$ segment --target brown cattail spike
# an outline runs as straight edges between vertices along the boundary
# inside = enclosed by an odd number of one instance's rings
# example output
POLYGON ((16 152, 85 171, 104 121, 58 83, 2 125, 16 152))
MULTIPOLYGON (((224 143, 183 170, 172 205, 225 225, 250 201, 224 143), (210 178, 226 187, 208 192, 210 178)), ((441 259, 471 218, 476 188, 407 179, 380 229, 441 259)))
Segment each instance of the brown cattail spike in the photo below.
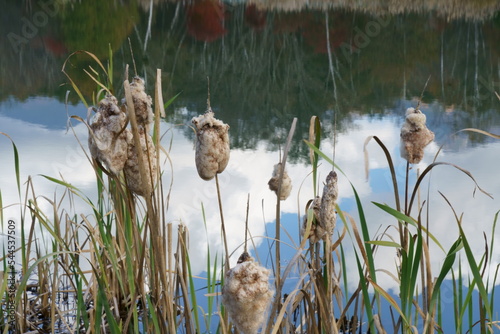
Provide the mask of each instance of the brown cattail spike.
POLYGON ((224 286, 222 288, 222 301, 233 323, 242 334, 256 334, 261 326, 265 319, 265 315, 274 293, 269 286, 269 270, 260 266, 249 255, 244 253, 239 257, 245 259, 227 272, 225 276, 224 286))
POLYGON ((414 164, 418 163, 422 160, 424 153, 424 149, 428 144, 434 140, 434 133, 426 127, 426 116, 420 110, 413 108, 407 108, 405 122, 402 127, 400 136, 401 138, 401 145, 400 150, 401 156, 410 163, 414 164))
POLYGON ((228 164, 230 153, 228 130, 230 126, 215 118, 213 112, 210 110, 204 114, 193 118, 192 122, 195 127, 197 136, 195 159, 197 170, 200 177, 205 180, 210 180, 218 173, 222 173, 228 164))
POLYGON ((239 264, 247 261, 251 261, 252 259, 248 252, 245 252, 241 254, 237 262, 239 264))

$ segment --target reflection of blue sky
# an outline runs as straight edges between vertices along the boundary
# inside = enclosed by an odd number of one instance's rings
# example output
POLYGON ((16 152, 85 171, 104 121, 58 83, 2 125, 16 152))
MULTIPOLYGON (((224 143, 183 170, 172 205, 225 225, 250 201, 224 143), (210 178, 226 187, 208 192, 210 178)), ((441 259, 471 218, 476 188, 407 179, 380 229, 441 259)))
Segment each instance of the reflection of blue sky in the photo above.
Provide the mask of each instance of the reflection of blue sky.
MULTIPOLYGON (((490 238, 494 215, 500 208, 500 180, 497 167, 500 163, 500 142, 489 141, 476 147, 441 152, 438 160, 453 163, 470 171, 482 187, 494 196, 493 200, 478 192, 473 196, 474 184, 467 176, 449 166, 438 166, 433 172, 429 191, 430 229, 447 250, 458 236, 458 230, 451 211, 437 191, 443 192, 459 214, 464 212, 463 227, 477 256, 484 252, 483 231, 490 238)), ((57 177, 59 173, 69 182, 91 196, 95 192, 94 173, 71 132, 66 132, 64 106, 53 100, 42 100, 0 105, 0 131, 10 134, 19 149, 22 183, 31 175, 44 174, 57 177), (59 111, 56 127, 46 123, 31 122, 23 115, 24 109, 59 111)), ((220 222, 214 181, 202 181, 195 170, 193 143, 184 136, 183 128, 171 128, 169 124, 163 124, 163 130, 168 131, 164 139, 164 147, 173 139, 171 154, 173 170, 166 163, 164 183, 168 185, 173 175, 173 183, 169 206, 168 221, 186 223, 190 233, 190 247, 195 273, 205 270, 207 243, 213 252, 221 251, 220 222), (206 215, 207 233, 204 227, 201 208, 203 202, 206 215)), ((403 187, 405 162, 399 156, 399 128, 402 122, 393 117, 374 119, 359 115, 348 133, 339 134, 336 149, 336 162, 346 173, 360 195, 372 235, 397 222, 370 203, 374 201, 395 206, 386 159, 381 150, 373 141, 368 144, 371 171, 369 182, 365 181, 363 146, 366 136, 377 135, 386 144, 394 159, 401 191, 403 187)), ((249 223, 251 232, 257 245, 268 245, 261 236, 266 235, 265 224, 275 220, 275 195, 268 190, 267 183, 279 153, 266 151, 266 143, 261 143, 255 150, 249 151, 238 149, 232 151, 230 163, 220 178, 229 249, 235 252, 233 262, 240 255, 243 241, 247 194, 251 196, 249 223)), ((313 196, 310 166, 299 163, 286 167, 294 185, 291 195, 281 206, 284 216, 283 225, 295 239, 298 232, 297 211, 303 214, 306 202, 313 196)), ((4 206, 18 202, 15 180, 12 146, 3 135, 0 140, 0 185, 4 206)), ((340 207, 358 219, 349 182, 344 176, 339 176, 340 207)), ((394 271, 394 249, 380 248, 376 257, 377 267, 394 271)), ((56 190, 59 195, 63 189, 35 176, 35 189, 38 195, 52 196, 56 190)), ((443 259, 443 253, 431 244, 433 272, 437 274, 443 259)), ((433 142, 427 149, 424 161, 417 167, 423 170, 432 160, 439 147, 433 142)), ((83 125, 73 121, 77 135, 86 148, 87 130, 83 125)), ((319 168, 320 181, 324 179, 331 167, 324 161, 319 168)), ((4 213, 5 219, 18 216, 19 208, 9 208, 4 213)), ((394 288, 394 283, 380 273, 381 285, 394 288)), ((351 247, 345 247, 347 262, 355 263, 351 247)), ((332 142, 324 141, 322 145, 323 152, 332 152, 332 142)), ((357 277, 357 268, 348 265, 348 276, 357 277)), ((71 109, 70 113, 87 113, 82 105, 71 109)), ((286 256, 291 256, 295 250, 287 246, 282 248, 286 256)), ((500 251, 491 260, 491 268, 500 261, 500 251)), ((275 228, 268 224, 267 234, 273 238, 275 228)), ((422 199, 427 196, 427 182, 423 182, 422 199)), ((89 208, 81 205, 75 209, 89 214, 89 208)), ((263 254, 261 246, 259 257, 265 264, 268 254, 263 254)), ((293 145, 305 145, 296 138, 293 145)), ((415 167, 411 172, 413 181, 416 173, 415 167)), ((500 237, 498 230, 495 235, 500 237)))
POLYGON ((77 115, 85 119, 86 115, 86 109, 80 105, 75 106, 73 105, 63 106, 52 98, 36 96, 38 97, 32 97, 22 102, 11 98, 4 102, 0 103, 0 115, 15 119, 24 121, 28 123, 40 125, 49 129, 64 129, 67 123, 66 110, 69 115, 77 115))

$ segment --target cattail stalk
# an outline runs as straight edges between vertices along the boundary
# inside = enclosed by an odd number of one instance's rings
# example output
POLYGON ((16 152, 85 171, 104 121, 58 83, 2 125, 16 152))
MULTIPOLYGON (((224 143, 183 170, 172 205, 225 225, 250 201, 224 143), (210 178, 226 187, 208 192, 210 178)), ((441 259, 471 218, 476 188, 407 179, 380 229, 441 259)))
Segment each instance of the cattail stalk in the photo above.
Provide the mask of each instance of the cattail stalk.
POLYGON ((281 244, 280 235, 280 229, 281 225, 280 218, 280 197, 282 184, 282 180, 283 176, 289 149, 290 149, 291 141, 296 128, 297 118, 294 118, 288 135, 281 163, 281 169, 280 169, 277 195, 276 214, 276 244, 275 248, 276 254, 276 270, 275 274, 276 286, 276 293, 279 297, 281 294, 281 281, 280 277, 281 265, 281 255, 280 248, 281 244))
MULTIPOLYGON (((144 196, 146 203, 148 213, 147 217, 153 248, 153 252, 160 252, 164 248, 160 246, 157 236, 160 230, 159 226, 160 226, 159 218, 154 208, 151 196, 152 188, 152 183, 146 182, 143 184, 146 195, 144 196)), ((162 260, 164 256, 155 256, 154 259, 158 274, 154 274, 152 278, 153 286, 153 295, 157 301, 162 300, 162 286, 167 288, 166 271, 165 264, 162 260)), ((129 81, 125 79, 124 84, 125 95, 131 127, 136 148, 141 148, 138 126, 135 115, 134 106, 129 81)), ((144 163, 144 158, 145 158, 141 149, 137 149, 140 175, 143 180, 147 180, 148 172, 144 163)), ((165 325, 162 321, 161 328, 166 331, 165 325)))
POLYGON ((227 234, 226 234, 224 218, 223 212, 221 195, 219 183, 218 179, 218 175, 216 173, 215 177, 217 192, 219 208, 221 221, 222 239, 223 239, 225 254, 225 272, 226 272, 230 269, 229 254, 227 243, 227 234))

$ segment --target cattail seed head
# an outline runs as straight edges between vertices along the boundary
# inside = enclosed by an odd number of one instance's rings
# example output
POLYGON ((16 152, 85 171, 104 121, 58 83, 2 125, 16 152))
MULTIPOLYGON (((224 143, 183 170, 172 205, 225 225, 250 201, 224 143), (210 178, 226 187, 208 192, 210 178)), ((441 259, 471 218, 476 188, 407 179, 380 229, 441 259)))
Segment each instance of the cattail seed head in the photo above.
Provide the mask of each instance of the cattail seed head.
POLYGON ((269 270, 257 264, 251 256, 241 256, 241 262, 231 269, 227 271, 222 289, 222 301, 227 310, 232 321, 238 330, 243 334, 256 334, 264 321, 266 311, 270 303, 274 293, 269 286, 269 270))
POLYGON ((152 100, 151 96, 147 95, 145 91, 145 84, 143 79, 137 76, 135 76, 130 86, 130 91, 132 96, 137 123, 139 127, 143 127, 149 134, 149 129, 154 117, 152 109, 152 100))
POLYGON ((106 167, 113 174, 118 175, 124 167, 127 157, 127 135, 128 129, 124 129, 127 122, 127 117, 125 113, 121 111, 117 104, 117 99, 111 95, 107 95, 104 99, 100 101, 98 107, 90 125, 88 143, 90 152, 92 157, 106 167))
POLYGON ((407 108, 405 122, 402 126, 400 136, 401 140, 400 152, 402 157, 410 163, 418 163, 422 160, 424 153, 424 149, 428 144, 434 140, 434 133, 426 127, 426 116, 420 110, 412 108, 407 108))
POLYGON ((222 173, 228 164, 230 153, 228 130, 230 126, 215 118, 213 112, 210 110, 204 114, 193 118, 192 122, 195 127, 197 136, 195 158, 196 165, 199 176, 205 180, 210 180, 218 173, 222 173))
MULTIPOLYGON (((283 174, 280 196, 280 200, 286 200, 289 196, 291 192, 292 187, 292 183, 288 173, 284 169, 283 174)), ((280 171, 282 167, 282 163, 277 163, 279 164, 274 165, 272 176, 268 183, 270 190, 271 190, 278 194, 279 182, 279 177, 280 171)))
POLYGON ((321 240, 325 240, 329 235, 327 231, 323 226, 321 222, 321 205, 322 197, 316 196, 309 205, 307 209, 311 208, 313 211, 313 219, 310 231, 308 235, 305 235, 307 227, 307 215, 304 216, 303 225, 301 232, 303 238, 308 238, 311 243, 315 243, 321 240))
POLYGON ((128 157, 124 169, 128 188, 134 193, 141 196, 145 196, 150 194, 153 188, 154 182, 156 181, 157 171, 156 151, 151 136, 143 129, 139 128, 139 133, 144 166, 147 174, 146 180, 143 180, 140 172, 138 151, 132 133, 128 132, 127 138, 128 148, 128 157))

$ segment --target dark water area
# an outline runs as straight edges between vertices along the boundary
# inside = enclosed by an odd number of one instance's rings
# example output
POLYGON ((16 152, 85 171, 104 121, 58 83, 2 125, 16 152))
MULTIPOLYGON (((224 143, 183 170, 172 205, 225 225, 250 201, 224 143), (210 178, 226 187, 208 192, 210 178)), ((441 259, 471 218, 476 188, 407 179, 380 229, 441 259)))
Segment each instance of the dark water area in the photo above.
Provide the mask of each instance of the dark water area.
MULTIPOLYGON (((473 127, 493 132, 500 130, 499 102, 494 92, 499 90, 500 72, 500 16, 494 3, 479 4, 466 15, 458 10, 427 10, 423 4, 419 11, 416 5, 402 4, 395 15, 381 3, 378 7, 355 8, 334 3, 291 9, 272 3, 195 1, 191 2, 156 2, 110 1, 103 2, 38 1, 7 3, 1 15, 2 46, 0 100, 3 104, 10 100, 25 101, 37 96, 53 97, 64 103, 67 90, 72 90, 68 78, 60 71, 69 54, 78 50, 90 51, 106 65, 112 50, 114 89, 120 93, 125 65, 135 66, 139 75, 145 77, 151 91, 157 68, 162 69, 165 97, 181 93, 167 115, 171 123, 186 123, 196 114, 206 109, 207 77, 210 78, 211 102, 214 111, 231 126, 231 147, 253 148, 263 139, 274 150, 282 141, 293 117, 298 117, 298 136, 306 138, 309 116, 316 115, 331 125, 325 130, 330 136, 334 121, 339 132, 349 131, 353 119, 362 114, 375 118, 393 114, 402 115, 407 106, 415 106, 422 95, 422 108, 428 111, 428 123, 434 130, 439 144, 458 129, 473 127)), ((77 54, 68 59, 65 69, 91 103, 95 84, 82 69, 101 70, 88 55, 77 54)), ((44 111, 43 124, 49 128, 61 125, 59 112, 44 111)), ((37 120, 31 115, 6 109, 2 113, 26 120, 37 120)), ((305 146, 294 146, 291 159, 306 155, 305 146)), ((469 143, 480 143, 489 139, 480 135, 471 137, 469 143)), ((79 103, 79 97, 73 91, 68 97, 71 104, 79 103)))

